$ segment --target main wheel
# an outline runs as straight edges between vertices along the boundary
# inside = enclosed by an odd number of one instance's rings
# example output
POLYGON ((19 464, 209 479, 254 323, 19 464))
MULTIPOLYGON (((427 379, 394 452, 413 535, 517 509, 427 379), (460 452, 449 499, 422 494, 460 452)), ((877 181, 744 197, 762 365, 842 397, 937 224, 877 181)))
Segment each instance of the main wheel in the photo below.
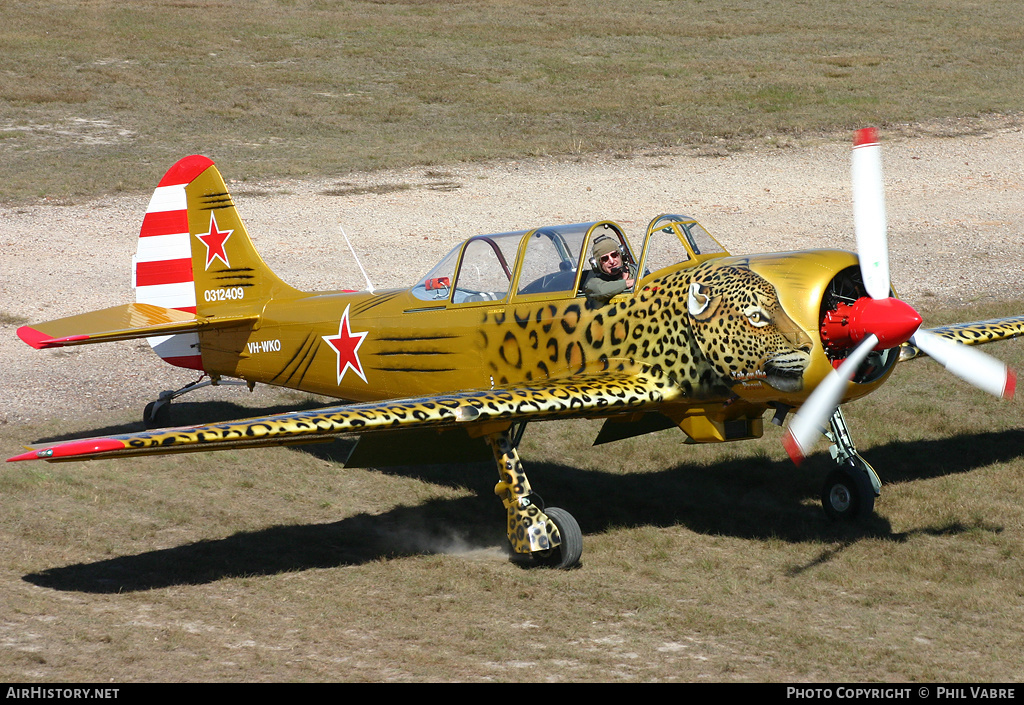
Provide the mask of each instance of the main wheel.
POLYGON ((538 564, 552 568, 567 570, 574 568, 578 565, 582 554, 583 543, 581 530, 576 520, 569 512, 557 507, 552 507, 544 510, 548 517, 555 525, 558 530, 561 544, 541 554, 536 554, 538 564))
POLYGON ((875 496, 874 490, 866 473, 852 468, 837 468, 829 473, 824 484, 821 495, 822 506, 827 516, 832 520, 841 521, 865 520, 872 515, 875 496))

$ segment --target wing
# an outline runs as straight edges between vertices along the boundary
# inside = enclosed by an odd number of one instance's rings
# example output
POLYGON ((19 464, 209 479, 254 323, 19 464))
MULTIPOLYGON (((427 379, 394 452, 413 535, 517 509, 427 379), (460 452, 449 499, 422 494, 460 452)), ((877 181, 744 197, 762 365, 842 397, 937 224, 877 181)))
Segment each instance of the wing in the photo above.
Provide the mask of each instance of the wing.
MULTIPOLYGON (((1024 315, 977 322, 953 324, 925 330, 939 337, 965 345, 974 346, 1024 336, 1024 315)), ((928 356, 911 342, 907 342, 902 345, 900 352, 900 362, 928 356)))
POLYGON ((410 429, 465 427, 471 433, 477 435, 497 430, 513 422, 561 418, 607 416, 660 404, 679 394, 674 387, 647 377, 622 374, 605 374, 544 381, 531 385, 344 405, 251 418, 232 422, 123 434, 35 446, 29 452, 7 459, 11 461, 43 459, 49 461, 82 460, 100 458, 326 442, 339 436, 410 429))

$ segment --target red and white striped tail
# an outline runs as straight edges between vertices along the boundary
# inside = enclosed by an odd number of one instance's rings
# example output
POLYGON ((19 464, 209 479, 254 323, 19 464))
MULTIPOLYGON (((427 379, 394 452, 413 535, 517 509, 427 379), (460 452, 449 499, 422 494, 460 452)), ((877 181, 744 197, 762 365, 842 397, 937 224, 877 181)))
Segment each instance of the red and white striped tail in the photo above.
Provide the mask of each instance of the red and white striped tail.
MULTIPOLYGON (((182 159, 169 169, 153 193, 141 228, 137 251, 133 259, 133 285, 136 291, 136 302, 151 304, 192 313, 196 312, 196 297, 192 264, 191 246, 185 187, 194 179, 214 163, 207 158, 196 154, 182 159)), ((191 369, 203 370, 198 334, 180 334, 147 339, 154 351, 169 364, 191 369)))

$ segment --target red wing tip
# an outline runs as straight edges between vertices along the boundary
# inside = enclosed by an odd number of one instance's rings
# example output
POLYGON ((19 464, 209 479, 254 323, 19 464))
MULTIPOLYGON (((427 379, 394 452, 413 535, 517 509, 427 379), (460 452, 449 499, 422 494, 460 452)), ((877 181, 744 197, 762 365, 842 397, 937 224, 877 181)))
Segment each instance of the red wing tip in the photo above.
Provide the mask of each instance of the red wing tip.
POLYGON ((14 462, 28 460, 33 460, 38 459, 37 451, 30 451, 25 453, 15 456, 8 458, 6 462, 14 462))
POLYGON ((86 334, 74 335, 61 338, 53 338, 29 326, 21 326, 16 332, 19 338, 24 342, 36 349, 43 349, 55 347, 61 347, 70 343, 87 340, 91 337, 86 334))
POLYGON ((857 130, 854 135, 854 147, 866 146, 878 143, 878 129, 874 127, 869 127, 857 130))
POLYGON ((122 450, 127 447, 123 441, 110 438, 96 438, 69 442, 41 449, 31 450, 25 453, 9 458, 6 462, 12 462, 28 460, 50 460, 60 458, 66 458, 78 456, 89 456, 99 453, 118 450, 122 450))
POLYGON ((50 340, 50 336, 46 335, 35 329, 29 326, 21 326, 16 331, 17 336, 24 342, 35 349, 41 349, 45 347, 45 342, 50 340))
POLYGON ((1008 368, 1007 371, 1007 377, 1002 396, 1008 400, 1013 399, 1015 393, 1016 383, 1016 374, 1013 370, 1008 368))
POLYGON ((783 444, 790 458, 795 465, 799 466, 805 458, 803 451, 790 430, 787 431, 783 438, 783 444))

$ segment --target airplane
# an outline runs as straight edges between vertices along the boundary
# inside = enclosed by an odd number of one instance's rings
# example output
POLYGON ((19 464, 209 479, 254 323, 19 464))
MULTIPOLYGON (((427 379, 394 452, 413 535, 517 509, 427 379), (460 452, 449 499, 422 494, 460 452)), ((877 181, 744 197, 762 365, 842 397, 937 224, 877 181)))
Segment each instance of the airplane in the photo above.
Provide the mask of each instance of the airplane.
POLYGON ((348 466, 384 466, 411 448, 418 462, 483 451, 498 465, 495 493, 506 507, 508 538, 514 555, 541 566, 569 569, 580 565, 584 540, 576 518, 560 507, 547 507, 533 490, 517 449, 527 422, 576 418, 604 419, 594 443, 604 443, 677 427, 689 444, 759 439, 767 411, 780 427, 792 413, 783 446, 798 464, 824 433, 836 464, 821 489, 823 511, 835 521, 870 517, 882 481, 855 447, 839 406, 879 389, 901 361, 931 356, 953 373, 999 397, 1013 397, 1016 373, 972 346, 1024 335, 1024 315, 924 330, 920 315, 891 289, 879 142, 875 127, 856 131, 851 165, 857 251, 822 249, 733 256, 692 217, 666 213, 651 220, 639 249, 634 249, 621 226, 609 220, 472 236, 454 248, 410 289, 303 292, 278 279, 257 253, 215 164, 195 154, 173 164, 156 187, 143 220, 132 270, 136 302, 19 328, 20 339, 37 349, 145 338, 164 362, 203 374, 199 379, 150 403, 143 414, 146 430, 32 446, 8 461, 65 461, 325 442, 344 436, 359 437, 348 466), (335 405, 217 423, 168 428, 171 400, 205 385, 230 383, 275 385, 342 400, 335 405), (621 276, 625 266, 633 286, 602 301, 584 295, 590 278, 621 276), (610 237, 619 268, 591 256, 596 240, 610 237))

